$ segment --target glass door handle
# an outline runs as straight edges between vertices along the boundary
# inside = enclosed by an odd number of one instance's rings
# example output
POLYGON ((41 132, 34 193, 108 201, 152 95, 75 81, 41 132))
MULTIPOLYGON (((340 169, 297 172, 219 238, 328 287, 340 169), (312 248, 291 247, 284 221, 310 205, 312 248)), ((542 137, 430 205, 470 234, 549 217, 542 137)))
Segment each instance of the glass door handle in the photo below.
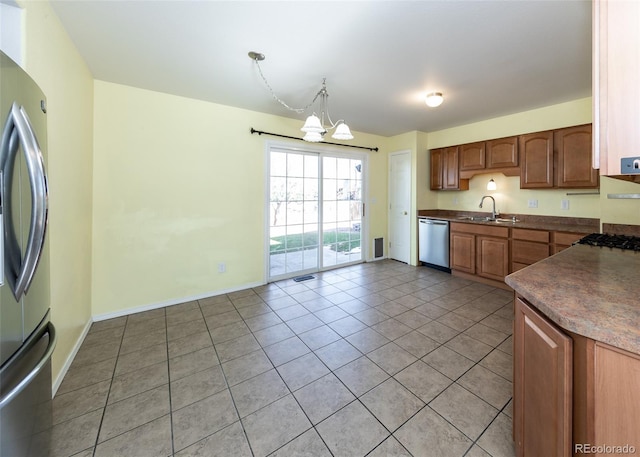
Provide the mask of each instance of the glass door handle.
POLYGON ((2 196, 6 246, 5 250, 8 265, 7 278, 17 301, 27 291, 36 269, 43 247, 47 223, 48 203, 48 190, 42 153, 30 121, 25 111, 14 102, 12 106, 5 125, 0 152, 0 168, 3 172, 4 180, 2 191, 2 196), (22 146, 31 194, 31 214, 28 239, 25 248, 24 258, 20 260, 21 252, 15 233, 15 228, 11 212, 11 193, 13 170, 15 158, 20 146, 22 146))

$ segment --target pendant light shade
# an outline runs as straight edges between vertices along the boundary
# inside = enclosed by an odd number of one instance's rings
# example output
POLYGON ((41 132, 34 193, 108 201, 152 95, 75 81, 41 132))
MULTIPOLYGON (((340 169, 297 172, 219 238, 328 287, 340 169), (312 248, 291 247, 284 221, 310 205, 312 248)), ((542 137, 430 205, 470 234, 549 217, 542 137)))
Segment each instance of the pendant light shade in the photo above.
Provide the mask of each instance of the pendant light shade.
POLYGON ((337 126, 337 127, 333 135, 331 136, 335 139, 340 140, 350 140, 354 138, 350 131, 349 127, 343 122, 337 126))
POLYGON ((311 114, 313 115, 308 116, 303 127, 302 126, 301 131, 308 133, 315 133, 322 134, 325 130, 322 125, 319 118, 315 114, 311 114))
POLYGON ((487 184, 487 190, 494 191, 497 189, 496 183, 495 183, 494 179, 490 179, 488 183, 487 184))
POLYGON ((320 142, 324 139, 323 138, 322 134, 318 132, 307 132, 303 138, 304 141, 311 142, 320 142))

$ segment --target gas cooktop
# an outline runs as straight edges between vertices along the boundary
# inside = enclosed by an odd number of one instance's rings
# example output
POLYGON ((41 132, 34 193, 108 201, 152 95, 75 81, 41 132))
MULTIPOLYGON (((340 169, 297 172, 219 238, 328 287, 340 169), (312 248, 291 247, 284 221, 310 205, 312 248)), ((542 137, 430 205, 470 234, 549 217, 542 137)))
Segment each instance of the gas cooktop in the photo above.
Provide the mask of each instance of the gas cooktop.
POLYGON ((584 244, 594 246, 614 248, 637 251, 640 251, 640 237, 635 236, 615 235, 597 233, 593 233, 584 237, 576 242, 578 244, 584 244))

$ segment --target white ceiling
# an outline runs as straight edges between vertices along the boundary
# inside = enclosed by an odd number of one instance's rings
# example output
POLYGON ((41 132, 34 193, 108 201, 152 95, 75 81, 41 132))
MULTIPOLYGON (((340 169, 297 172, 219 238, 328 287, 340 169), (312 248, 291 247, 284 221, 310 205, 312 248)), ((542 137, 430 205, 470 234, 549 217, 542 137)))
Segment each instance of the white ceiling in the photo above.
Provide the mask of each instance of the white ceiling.
POLYGON ((326 76, 332 119, 342 118, 356 131, 389 136, 413 130, 432 131, 584 97, 591 96, 591 1, 582 1, 303 1, 155 1, 51 0, 53 7, 96 79, 304 120, 304 115, 288 112, 272 99, 247 52, 258 51, 267 56, 260 66, 277 95, 292 106, 301 107, 310 102, 326 76), (436 109, 426 107, 422 98, 429 91, 443 91, 445 103, 436 109))

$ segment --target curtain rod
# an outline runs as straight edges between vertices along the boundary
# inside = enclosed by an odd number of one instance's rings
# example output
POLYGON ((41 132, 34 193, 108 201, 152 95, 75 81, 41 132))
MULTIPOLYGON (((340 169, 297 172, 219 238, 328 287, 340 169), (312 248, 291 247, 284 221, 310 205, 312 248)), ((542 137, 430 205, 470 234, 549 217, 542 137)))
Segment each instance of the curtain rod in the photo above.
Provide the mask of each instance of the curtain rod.
MULTIPOLYGON (((353 145, 348 144, 344 144, 329 142, 321 141, 322 144, 334 145, 338 146, 355 148, 364 149, 377 152, 379 151, 379 147, 369 147, 353 145)), ((295 137, 279 134, 262 131, 256 130, 251 126, 251 134, 257 133, 259 135, 263 134, 278 137, 286 138, 295 140, 304 141, 302 138, 295 137)))

